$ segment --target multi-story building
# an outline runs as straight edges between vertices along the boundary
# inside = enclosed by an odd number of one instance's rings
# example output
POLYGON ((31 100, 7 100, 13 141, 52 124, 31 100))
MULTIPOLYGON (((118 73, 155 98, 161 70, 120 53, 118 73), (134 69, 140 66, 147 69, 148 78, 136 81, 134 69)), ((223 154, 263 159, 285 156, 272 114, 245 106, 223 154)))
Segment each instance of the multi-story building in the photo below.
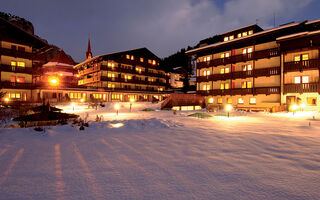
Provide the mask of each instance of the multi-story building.
POLYGON ((281 105, 303 104, 310 108, 314 109, 316 105, 320 106, 319 93, 319 54, 320 20, 308 22, 306 21, 299 23, 292 23, 268 30, 264 30, 255 24, 225 33, 220 35, 222 41, 212 44, 203 46, 186 52, 189 55, 196 58, 197 78, 197 92, 205 96, 207 103, 219 107, 230 104, 239 109, 254 109, 261 110, 270 109, 279 110, 281 105))
POLYGON ((91 49, 89 44, 87 54, 87 60, 75 66, 80 76, 78 83, 81 86, 85 86, 88 88, 97 88, 102 92, 95 94, 91 94, 90 98, 99 99, 103 101, 129 101, 130 99, 134 99, 138 101, 143 101, 162 100, 167 93, 168 85, 167 80, 168 78, 164 71, 159 69, 159 63, 160 59, 147 49, 143 48, 127 51, 92 57, 91 49))

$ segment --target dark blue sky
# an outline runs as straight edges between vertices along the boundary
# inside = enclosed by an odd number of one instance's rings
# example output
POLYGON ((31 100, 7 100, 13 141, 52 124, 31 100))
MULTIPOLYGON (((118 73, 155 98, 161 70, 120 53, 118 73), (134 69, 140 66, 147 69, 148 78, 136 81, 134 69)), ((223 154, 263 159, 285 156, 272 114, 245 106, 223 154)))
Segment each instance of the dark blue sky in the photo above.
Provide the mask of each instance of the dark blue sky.
POLYGON ((266 29, 273 27, 273 12, 276 17, 276 25, 294 21, 310 20, 319 19, 320 1, 315 0, 200 0, 89 0, 85 1, 81 0, 1 0, 1 11, 20 16, 32 22, 35 28, 36 34, 63 49, 78 62, 84 61, 88 38, 90 34, 93 56, 119 51, 143 47, 147 47, 160 57, 165 57, 188 45, 192 46, 202 39, 240 27, 255 23, 257 18, 259 25, 266 29))

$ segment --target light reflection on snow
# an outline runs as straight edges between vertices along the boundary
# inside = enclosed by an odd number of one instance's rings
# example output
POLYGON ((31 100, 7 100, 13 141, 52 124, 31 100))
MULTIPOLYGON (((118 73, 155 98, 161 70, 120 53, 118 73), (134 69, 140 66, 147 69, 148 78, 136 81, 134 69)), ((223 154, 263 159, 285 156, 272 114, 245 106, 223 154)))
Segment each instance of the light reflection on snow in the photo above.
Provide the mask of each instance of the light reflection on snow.
POLYGON ((110 123, 110 127, 113 128, 119 128, 125 125, 122 123, 110 123))

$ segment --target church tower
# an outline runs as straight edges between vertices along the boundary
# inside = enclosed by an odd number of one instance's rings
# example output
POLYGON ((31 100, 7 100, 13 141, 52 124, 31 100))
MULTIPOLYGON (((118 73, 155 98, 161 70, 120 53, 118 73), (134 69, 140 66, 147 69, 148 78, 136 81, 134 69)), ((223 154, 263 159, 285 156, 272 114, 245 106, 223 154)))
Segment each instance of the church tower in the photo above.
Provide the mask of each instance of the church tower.
POLYGON ((88 39, 88 48, 86 54, 86 60, 89 59, 93 58, 92 57, 92 55, 90 43, 90 39, 88 39))

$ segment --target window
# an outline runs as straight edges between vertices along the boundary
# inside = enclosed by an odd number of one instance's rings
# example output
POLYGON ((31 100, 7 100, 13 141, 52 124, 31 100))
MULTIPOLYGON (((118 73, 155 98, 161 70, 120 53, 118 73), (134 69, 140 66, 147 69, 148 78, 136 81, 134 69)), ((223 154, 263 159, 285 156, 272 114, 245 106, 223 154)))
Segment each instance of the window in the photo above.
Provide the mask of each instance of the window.
POLYGON ((229 36, 229 40, 230 40, 234 39, 234 35, 230 35, 232 36, 229 36))
POLYGON ((204 60, 205 62, 209 62, 211 59, 211 57, 209 56, 205 57, 204 60))
POLYGON ((131 56, 131 60, 134 60, 134 56, 131 56))
POLYGON ((252 83, 253 82, 249 81, 247 83, 247 88, 252 88, 252 83))
POLYGON ((17 66, 20 67, 25 67, 25 62, 17 62, 17 66))
POLYGON ((220 71, 221 74, 224 74, 225 71, 223 67, 220 71))
POLYGON ((17 64, 17 62, 13 61, 11 61, 11 66, 16 66, 17 64))
POLYGON ((230 83, 225 83, 225 89, 230 89, 229 84, 230 83))
POLYGON ((307 97, 307 104, 310 105, 317 105, 317 98, 315 97, 307 97))
POLYGON ((294 56, 294 61, 297 62, 303 60, 301 61, 309 60, 309 55, 307 54, 300 54, 302 55, 298 55, 294 56))
POLYGON ((20 99, 21 98, 21 94, 19 93, 9 93, 9 98, 16 99, 20 99))
POLYGON ((237 35, 238 38, 242 37, 242 35, 243 34, 239 33, 237 35))
POLYGON ((152 64, 152 62, 149 58, 148 60, 148 63, 151 64, 152 64))
POLYGON ((250 98, 250 104, 256 104, 256 98, 250 98))
POLYGON ((25 78, 23 77, 17 77, 16 80, 16 82, 23 83, 25 82, 25 78))
POLYGON ((247 32, 243 32, 242 35, 243 36, 247 36, 247 32))
POLYGON ((303 62, 304 60, 308 60, 309 58, 308 54, 302 54, 302 58, 303 62))
POLYGON ((16 77, 15 76, 11 76, 10 81, 12 82, 16 82, 16 77))
POLYGON ((300 55, 298 56, 294 56, 294 61, 296 62, 300 61, 300 55))
POLYGON ((302 83, 309 83, 309 77, 307 76, 302 76, 302 83))
POLYGON ((222 98, 218 98, 217 101, 218 104, 222 104, 222 98))
POLYGON ((205 91, 210 90, 210 85, 204 85, 201 87, 203 88, 201 89, 205 91))
POLYGON ((207 71, 203 71, 203 76, 209 76, 210 75, 210 71, 208 69, 207 71))
POLYGON ((243 49, 243 54, 252 53, 252 48, 250 47, 251 48, 247 48, 243 49))
POLYGON ((109 82, 108 87, 109 88, 115 88, 115 84, 110 84, 109 82))
POLYGON ((244 102, 243 98, 239 97, 241 98, 238 98, 238 104, 243 104, 244 102))
POLYGON ((250 64, 248 65, 243 65, 242 69, 243 67, 243 71, 248 71, 252 70, 252 65, 250 64))
POLYGON ((73 99, 81 99, 81 93, 70 93, 70 98, 73 99))
POLYGON ((130 59, 130 55, 126 55, 126 59, 130 59))
POLYGON ((250 81, 244 81, 246 82, 242 82, 242 88, 252 88, 252 82, 250 81))
POLYGON ((227 102, 228 104, 232 104, 232 98, 227 98, 227 102))
POLYGON ((224 41, 228 41, 229 39, 229 37, 224 37, 224 41))
POLYGON ((248 33, 248 35, 252 35, 253 34, 253 30, 249 30, 248 33))
POLYGON ((300 84, 301 82, 301 80, 300 75, 299 77, 295 77, 294 80, 295 85, 296 84, 300 84))
POLYGON ((309 83, 309 76, 301 76, 303 77, 299 76, 298 77, 294 77, 294 83, 296 84, 305 83, 309 83))
POLYGON ((214 99, 213 98, 209 98, 208 103, 213 103, 214 101, 214 99))
POLYGON ((223 53, 221 54, 221 58, 226 58, 230 56, 230 53, 226 52, 228 53, 223 53))
POLYGON ((222 68, 220 71, 221 74, 228 73, 230 73, 230 68, 222 68))
POLYGON ((144 58, 141 57, 140 60, 140 62, 144 62, 144 58))
POLYGON ((156 65, 156 61, 154 59, 152 62, 153 65, 156 65))
POLYGON ((220 89, 223 90, 224 88, 224 83, 221 83, 220 85, 220 89))

